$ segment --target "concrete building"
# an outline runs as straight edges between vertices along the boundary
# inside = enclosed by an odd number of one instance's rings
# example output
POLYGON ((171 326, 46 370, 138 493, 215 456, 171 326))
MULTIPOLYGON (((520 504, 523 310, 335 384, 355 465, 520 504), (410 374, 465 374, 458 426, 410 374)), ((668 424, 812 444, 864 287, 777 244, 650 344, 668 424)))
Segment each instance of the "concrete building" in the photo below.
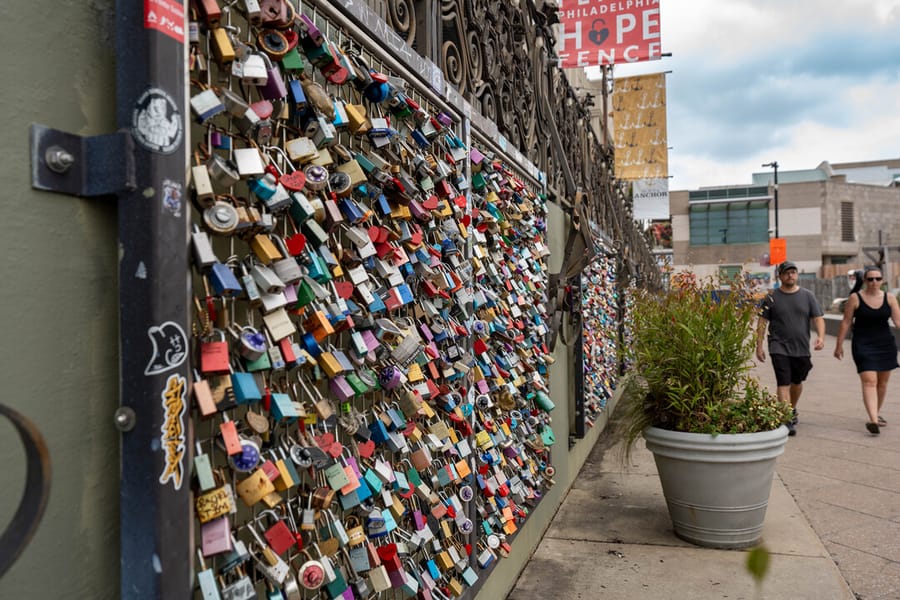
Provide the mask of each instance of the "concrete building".
POLYGON ((676 269, 690 267, 700 276, 734 273, 742 269, 758 276, 761 285, 772 286, 774 270, 769 261, 769 239, 776 234, 786 240, 786 256, 800 268, 801 279, 829 278, 846 274, 848 269, 879 262, 879 248, 883 250, 887 262, 884 267, 890 287, 897 287, 900 267, 891 264, 900 243, 900 201, 900 159, 834 164, 823 162, 812 170, 778 171, 778 210, 776 218, 774 171, 754 173, 750 184, 712 187, 670 193, 673 248, 673 265, 676 269))

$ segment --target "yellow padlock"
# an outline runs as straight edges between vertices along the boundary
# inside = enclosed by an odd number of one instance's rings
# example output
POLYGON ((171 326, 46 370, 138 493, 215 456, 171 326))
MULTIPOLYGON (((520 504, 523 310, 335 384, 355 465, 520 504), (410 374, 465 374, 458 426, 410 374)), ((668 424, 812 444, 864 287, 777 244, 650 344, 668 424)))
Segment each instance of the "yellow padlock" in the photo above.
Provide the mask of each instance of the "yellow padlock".
POLYGON ((345 107, 349 123, 348 126, 351 133, 355 135, 364 135, 371 127, 371 123, 366 113, 366 109, 364 105, 346 104, 345 107))
POLYGON ((274 261, 283 258, 281 253, 270 238, 266 235, 258 234, 249 242, 251 247, 258 259, 266 265, 270 264, 274 261))
POLYGON ((266 473, 263 468, 259 468, 248 477, 238 483, 235 487, 237 493, 248 507, 252 507, 262 500, 267 495, 276 491, 274 485, 266 473))
POLYGON ((227 489, 224 485, 198 496, 195 501, 195 508, 198 520, 202 524, 229 513, 231 508, 231 500, 227 489))

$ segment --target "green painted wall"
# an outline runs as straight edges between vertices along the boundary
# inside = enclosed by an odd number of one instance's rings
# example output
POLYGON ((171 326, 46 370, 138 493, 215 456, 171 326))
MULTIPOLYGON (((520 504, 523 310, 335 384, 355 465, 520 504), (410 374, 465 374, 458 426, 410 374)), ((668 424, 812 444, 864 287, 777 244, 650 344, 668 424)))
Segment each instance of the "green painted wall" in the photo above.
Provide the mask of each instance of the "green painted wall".
MULTIPOLYGON (((42 524, 24 554, 0 581, 0 598, 57 597, 102 599, 118 597, 118 434, 111 417, 117 405, 117 320, 116 199, 80 199, 31 189, 29 127, 34 122, 81 135, 106 134, 115 130, 112 0, 34 2, 14 10, 7 2, 0 11, 0 34, 8 55, 0 65, 0 108, 5 116, 0 156, 3 258, 0 262, 0 329, 0 370, 4 387, 0 401, 30 417, 45 436, 52 459, 52 492, 42 524)), ((0 475, 0 527, 5 528, 15 511, 24 488, 24 453, 14 429, 4 419, 0 424, 0 455, 5 459, 0 475)))

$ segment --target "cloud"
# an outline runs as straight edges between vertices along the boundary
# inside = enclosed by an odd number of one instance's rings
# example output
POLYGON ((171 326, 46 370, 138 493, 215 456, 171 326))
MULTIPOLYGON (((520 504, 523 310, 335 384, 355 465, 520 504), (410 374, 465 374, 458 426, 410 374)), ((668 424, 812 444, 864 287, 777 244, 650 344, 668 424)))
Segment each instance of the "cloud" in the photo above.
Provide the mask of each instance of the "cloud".
POLYGON ((658 61, 614 67, 615 78, 667 70, 669 158, 672 189, 746 183, 762 162, 778 160, 783 169, 812 169, 824 160, 836 162, 900 157, 900 54, 900 0, 846 0, 825 4, 808 0, 783 0, 661 2, 662 48, 674 56, 658 61))

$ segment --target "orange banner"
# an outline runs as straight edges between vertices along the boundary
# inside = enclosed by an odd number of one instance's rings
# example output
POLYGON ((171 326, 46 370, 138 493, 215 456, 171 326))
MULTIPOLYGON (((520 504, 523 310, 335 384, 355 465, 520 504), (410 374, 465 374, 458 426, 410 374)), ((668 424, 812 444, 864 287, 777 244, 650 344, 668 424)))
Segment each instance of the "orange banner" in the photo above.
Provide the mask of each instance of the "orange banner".
POLYGON ((652 74, 615 79, 612 98, 616 177, 628 180, 658 178, 668 178, 666 99, 666 88, 665 73, 652 74))
POLYGON ((770 238, 769 261, 771 265, 778 265, 786 260, 786 240, 783 238, 770 238))

